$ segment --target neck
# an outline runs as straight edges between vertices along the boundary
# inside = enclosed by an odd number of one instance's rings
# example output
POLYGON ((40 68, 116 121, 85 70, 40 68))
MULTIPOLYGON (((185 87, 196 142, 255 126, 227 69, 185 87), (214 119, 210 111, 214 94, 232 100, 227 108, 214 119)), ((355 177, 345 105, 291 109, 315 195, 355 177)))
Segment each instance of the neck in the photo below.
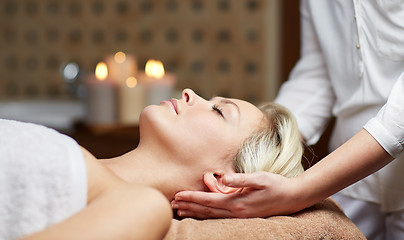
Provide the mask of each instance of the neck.
POLYGON ((150 148, 140 144, 137 148, 121 156, 115 158, 100 160, 103 164, 115 173, 118 177, 127 182, 145 185, 155 188, 164 194, 169 201, 171 201, 176 193, 183 190, 204 190, 202 187, 202 177, 200 176, 195 178, 195 174, 173 161, 171 156, 165 152, 150 148))

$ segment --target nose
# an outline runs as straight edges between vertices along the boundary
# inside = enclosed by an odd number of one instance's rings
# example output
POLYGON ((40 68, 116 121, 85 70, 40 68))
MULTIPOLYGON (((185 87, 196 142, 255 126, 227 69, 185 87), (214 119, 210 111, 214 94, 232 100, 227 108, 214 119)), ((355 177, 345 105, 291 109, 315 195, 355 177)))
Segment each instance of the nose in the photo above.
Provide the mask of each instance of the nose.
POLYGON ((198 97, 198 96, 193 90, 189 89, 184 89, 182 92, 182 100, 183 98, 188 105, 193 105, 198 97))

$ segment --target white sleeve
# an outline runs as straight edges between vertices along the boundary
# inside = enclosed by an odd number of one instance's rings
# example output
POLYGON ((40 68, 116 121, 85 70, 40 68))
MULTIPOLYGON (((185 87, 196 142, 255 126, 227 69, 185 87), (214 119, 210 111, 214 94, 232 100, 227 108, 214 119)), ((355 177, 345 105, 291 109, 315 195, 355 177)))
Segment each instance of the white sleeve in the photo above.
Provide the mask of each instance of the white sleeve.
POLYGON ((307 144, 311 145, 316 143, 322 134, 332 114, 332 110, 335 100, 335 96, 329 79, 327 70, 318 39, 315 32, 307 1, 302 0, 300 9, 301 15, 301 31, 302 35, 301 58, 292 71, 288 81, 283 84, 275 101, 287 107, 295 116, 297 120, 300 132, 306 140, 307 144))
POLYGON ((404 73, 402 73, 395 84, 390 94, 387 102, 381 109, 376 116, 368 121, 364 127, 379 143, 392 157, 396 158, 403 152, 404 146, 404 73))

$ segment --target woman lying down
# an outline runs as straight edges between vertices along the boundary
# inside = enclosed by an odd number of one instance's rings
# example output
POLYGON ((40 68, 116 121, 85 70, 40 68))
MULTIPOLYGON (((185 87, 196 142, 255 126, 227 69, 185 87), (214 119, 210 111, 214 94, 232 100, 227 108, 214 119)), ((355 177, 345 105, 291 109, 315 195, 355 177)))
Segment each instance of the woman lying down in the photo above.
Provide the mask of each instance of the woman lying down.
POLYGON ((98 160, 72 139, 53 130, 37 125, 7 120, 0 120, 0 239, 136 239, 162 239, 169 228, 173 214, 169 203, 177 192, 184 190, 201 190, 227 193, 242 190, 222 187, 221 176, 225 173, 267 171, 290 177, 300 174, 303 170, 301 163, 302 149, 295 120, 287 110, 276 104, 266 104, 259 109, 251 104, 241 100, 216 97, 208 101, 198 96, 191 89, 185 89, 180 100, 174 99, 146 107, 140 116, 140 141, 137 148, 119 157, 110 159, 98 160))

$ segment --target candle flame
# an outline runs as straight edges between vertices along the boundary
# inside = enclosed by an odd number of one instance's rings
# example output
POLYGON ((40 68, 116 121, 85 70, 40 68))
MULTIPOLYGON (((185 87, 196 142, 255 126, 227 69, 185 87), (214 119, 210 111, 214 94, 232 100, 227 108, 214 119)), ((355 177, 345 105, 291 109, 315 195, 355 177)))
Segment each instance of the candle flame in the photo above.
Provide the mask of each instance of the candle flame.
POLYGON ((161 61, 151 59, 147 61, 145 68, 146 75, 150 77, 158 78, 162 78, 164 75, 165 74, 164 67, 161 61))
POLYGON ((118 52, 114 55, 114 59, 117 63, 121 63, 125 62, 126 58, 126 54, 120 51, 118 52))
POLYGON ((101 81, 105 80, 107 78, 108 74, 108 70, 107 65, 103 62, 99 62, 96 67, 95 74, 96 78, 101 81))
POLYGON ((137 83, 137 79, 135 77, 131 76, 132 77, 128 77, 126 80, 126 85, 127 87, 132 88, 136 87, 137 83))

